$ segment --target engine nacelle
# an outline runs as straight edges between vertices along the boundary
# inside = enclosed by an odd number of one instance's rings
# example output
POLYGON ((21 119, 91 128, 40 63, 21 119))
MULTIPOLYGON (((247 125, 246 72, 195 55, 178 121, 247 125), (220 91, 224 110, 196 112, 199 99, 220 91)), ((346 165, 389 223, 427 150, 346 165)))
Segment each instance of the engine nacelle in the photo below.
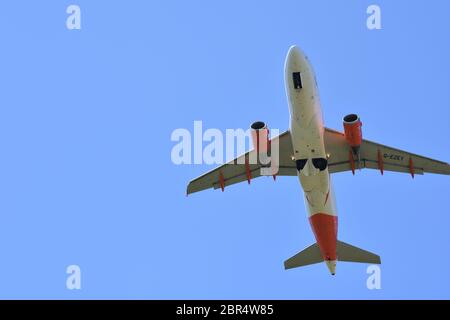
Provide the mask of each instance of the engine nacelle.
POLYGON ((354 114, 348 114, 343 119, 344 130, 345 134, 345 138, 347 142, 351 147, 354 154, 358 154, 360 146, 362 142, 362 123, 358 115, 354 114))
POLYGON ((269 130, 264 122, 260 121, 257 121, 251 124, 251 133, 253 145, 254 147, 257 151, 258 155, 263 155, 261 154, 267 155, 270 148, 269 134, 269 130))

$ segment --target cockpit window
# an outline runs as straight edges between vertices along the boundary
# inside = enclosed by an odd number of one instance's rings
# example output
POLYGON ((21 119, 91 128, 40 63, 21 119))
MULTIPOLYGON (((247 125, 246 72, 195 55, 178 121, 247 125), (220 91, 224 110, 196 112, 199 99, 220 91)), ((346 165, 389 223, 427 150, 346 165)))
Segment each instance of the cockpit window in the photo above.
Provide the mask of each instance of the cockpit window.
POLYGON ((313 166, 321 171, 325 170, 327 167, 327 159, 323 158, 313 158, 312 160, 313 166))
POLYGON ((296 166, 298 171, 302 170, 305 166, 306 163, 308 159, 301 159, 296 161, 296 166))
POLYGON ((295 89, 300 89, 302 88, 302 84, 301 73, 299 72, 294 72, 293 75, 293 84, 295 89))

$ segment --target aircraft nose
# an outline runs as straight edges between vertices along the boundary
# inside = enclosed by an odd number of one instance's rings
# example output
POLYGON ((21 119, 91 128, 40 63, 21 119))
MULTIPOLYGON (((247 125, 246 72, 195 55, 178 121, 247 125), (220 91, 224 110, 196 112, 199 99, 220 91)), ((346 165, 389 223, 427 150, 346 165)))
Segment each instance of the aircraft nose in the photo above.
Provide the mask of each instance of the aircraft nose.
POLYGON ((295 58, 299 58, 301 56, 301 52, 300 48, 296 45, 292 45, 289 49, 288 51, 288 55, 287 55, 289 59, 295 58))
POLYGON ((289 48, 288 53, 286 57, 285 66, 286 72, 291 72, 289 71, 295 70, 299 71, 305 63, 305 56, 301 49, 298 46, 294 45, 289 48))

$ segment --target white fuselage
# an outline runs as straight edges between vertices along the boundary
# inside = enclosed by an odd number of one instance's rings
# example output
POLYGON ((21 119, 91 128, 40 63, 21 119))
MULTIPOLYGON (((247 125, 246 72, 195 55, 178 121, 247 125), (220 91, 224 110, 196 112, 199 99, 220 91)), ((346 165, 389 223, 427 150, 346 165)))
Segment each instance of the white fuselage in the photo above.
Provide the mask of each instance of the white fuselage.
POLYGON ((297 46, 290 47, 285 64, 285 84, 290 113, 290 130, 294 157, 297 165, 298 175, 304 193, 306 206, 309 218, 318 243, 325 260, 334 261, 336 257, 335 243, 337 234, 337 216, 334 197, 327 164, 327 156, 324 144, 324 128, 317 83, 313 69, 306 56, 297 46))

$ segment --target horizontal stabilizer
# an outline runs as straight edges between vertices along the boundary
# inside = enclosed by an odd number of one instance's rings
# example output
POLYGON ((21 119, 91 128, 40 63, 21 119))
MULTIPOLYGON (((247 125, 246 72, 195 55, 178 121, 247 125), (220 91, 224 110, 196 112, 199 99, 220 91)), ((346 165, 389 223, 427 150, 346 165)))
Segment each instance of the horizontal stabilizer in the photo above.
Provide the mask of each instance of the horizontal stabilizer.
POLYGON ((337 241, 337 249, 336 247, 338 261, 354 262, 367 263, 377 264, 381 264, 381 260, 379 256, 375 254, 356 247, 341 241, 337 241))
MULTIPOLYGON (((352 262, 366 263, 377 264, 381 264, 381 260, 379 256, 375 254, 365 250, 356 247, 346 243, 338 240, 336 245, 337 261, 352 262)), ((319 246, 315 243, 287 260, 284 263, 285 269, 289 269, 304 266, 318 263, 324 261, 322 254, 321 254, 319 246)))
POLYGON ((317 243, 315 243, 284 262, 285 269, 289 269, 318 263, 324 261, 317 243))

